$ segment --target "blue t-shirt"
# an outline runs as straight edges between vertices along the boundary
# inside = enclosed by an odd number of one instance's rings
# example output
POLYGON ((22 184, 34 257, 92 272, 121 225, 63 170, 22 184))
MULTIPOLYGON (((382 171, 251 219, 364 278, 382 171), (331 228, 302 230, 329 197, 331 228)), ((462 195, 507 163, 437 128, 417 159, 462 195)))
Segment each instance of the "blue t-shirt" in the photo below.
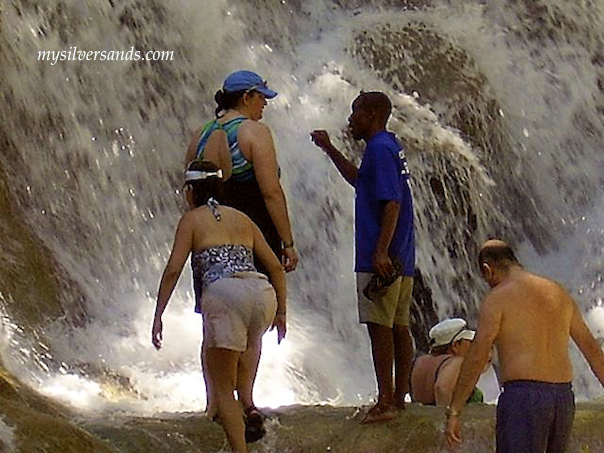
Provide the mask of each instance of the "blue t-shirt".
POLYGON ((372 258, 376 247, 381 228, 383 209, 388 200, 400 203, 400 212, 395 232, 389 250, 389 255, 399 259, 405 276, 414 276, 415 254, 412 199, 409 181, 409 173, 406 159, 402 145, 392 133, 382 130, 368 140, 355 185, 356 194, 355 207, 356 272, 373 272, 372 258))

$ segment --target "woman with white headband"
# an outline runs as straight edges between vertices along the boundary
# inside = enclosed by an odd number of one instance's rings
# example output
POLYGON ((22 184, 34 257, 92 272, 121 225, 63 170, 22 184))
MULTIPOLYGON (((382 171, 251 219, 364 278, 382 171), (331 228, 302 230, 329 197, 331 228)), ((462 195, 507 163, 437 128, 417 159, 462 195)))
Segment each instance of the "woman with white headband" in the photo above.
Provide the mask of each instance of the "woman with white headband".
MULTIPOLYGON (((215 93, 216 108, 215 118, 207 122, 195 132, 189 144, 185 160, 187 164, 196 160, 210 161, 223 171, 223 189, 221 203, 233 207, 246 214, 260 229, 272 250, 281 260, 286 273, 296 269, 298 257, 294 244, 285 195, 280 182, 277 157, 271 131, 267 125, 261 122, 267 102, 278 95, 259 74, 247 70, 238 70, 225 77, 222 88, 215 93)), ((260 420, 265 416, 255 408, 252 391, 258 365, 259 355, 254 361, 250 355, 249 362, 241 365, 250 376, 239 380, 237 393, 248 414, 248 421, 256 420, 255 425, 261 425, 260 420)), ((258 271, 269 275, 260 260, 256 259, 254 263, 258 271)), ((208 416, 212 417, 213 407, 209 393, 208 416)), ((254 424, 248 423, 248 429, 254 424)))
POLYGON ((233 397, 239 374, 240 363, 246 363, 245 355, 259 356, 262 336, 271 325, 277 328, 279 343, 286 335, 286 286, 284 270, 259 229, 245 214, 232 208, 220 205, 216 200, 220 195, 222 183, 220 170, 211 162, 192 162, 186 174, 185 185, 187 200, 194 208, 183 215, 178 226, 171 255, 162 276, 157 301, 152 331, 152 342, 158 350, 163 342, 162 316, 190 252, 196 296, 195 310, 203 315, 203 330, 202 361, 220 421, 233 452, 246 452, 246 430, 241 406, 233 397), (270 278, 256 270, 253 260, 254 254, 263 263, 270 278))

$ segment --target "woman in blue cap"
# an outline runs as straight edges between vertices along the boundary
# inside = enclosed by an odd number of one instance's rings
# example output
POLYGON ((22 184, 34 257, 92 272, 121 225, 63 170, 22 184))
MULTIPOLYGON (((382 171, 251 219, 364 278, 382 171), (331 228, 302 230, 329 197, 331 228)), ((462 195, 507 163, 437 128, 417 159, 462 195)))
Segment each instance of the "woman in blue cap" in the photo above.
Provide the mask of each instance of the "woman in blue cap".
POLYGON ((295 269, 298 259, 294 246, 284 193, 279 180, 279 169, 274 145, 270 129, 264 124, 260 122, 267 99, 273 99, 277 95, 258 74, 251 71, 242 70, 231 73, 224 81, 223 88, 216 93, 216 119, 208 122, 196 131, 187 149, 186 160, 187 164, 194 160, 210 160, 225 172, 225 188, 222 202, 236 208, 247 214, 259 227, 277 256, 282 256, 285 270, 290 271, 295 269))
MULTIPOLYGON (((284 269, 288 272, 295 269, 298 259, 293 240, 285 196, 279 180, 279 171, 273 139, 270 129, 260 121, 267 100, 278 96, 257 73, 241 70, 229 74, 224 81, 222 89, 215 94, 216 108, 216 118, 206 123, 195 132, 187 150, 186 163, 196 160, 211 161, 223 170, 225 183, 221 202, 247 214, 260 229, 272 250, 281 258, 284 269)), ((259 346, 254 354, 247 355, 247 363, 240 363, 237 387, 238 396, 246 412, 249 428, 259 424, 261 415, 254 406, 252 393, 261 351, 259 346)), ((215 411, 211 396, 208 391, 208 417, 215 411)), ((267 273, 265 267, 256 259, 255 264, 259 272, 267 273)))

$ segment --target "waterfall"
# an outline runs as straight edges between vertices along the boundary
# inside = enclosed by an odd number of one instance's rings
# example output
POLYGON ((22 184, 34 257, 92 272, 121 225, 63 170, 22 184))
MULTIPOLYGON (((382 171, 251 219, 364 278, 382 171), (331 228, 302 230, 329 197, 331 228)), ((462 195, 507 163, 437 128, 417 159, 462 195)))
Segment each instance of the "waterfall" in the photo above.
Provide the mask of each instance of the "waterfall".
MULTIPOLYGON (((213 96, 228 72, 248 68, 261 74, 280 95, 266 107, 264 120, 273 131, 300 259, 299 269, 289 276, 289 327, 287 340, 277 347, 275 333, 266 334, 256 390, 257 405, 270 406, 299 403, 361 404, 373 396, 375 388, 367 336, 357 321, 353 269, 353 191, 309 139, 311 129, 327 128, 339 148, 358 161, 362 148, 344 133, 351 103, 360 90, 383 90, 393 98, 394 113, 389 126, 406 144, 416 208, 418 269, 423 280, 413 311, 417 343, 438 318, 461 314, 475 324, 478 305, 486 290, 476 271, 475 258, 479 245, 490 236, 501 236, 516 247, 527 268, 555 277, 571 291, 600 341, 604 336, 603 282, 604 230, 604 160, 601 147, 604 130, 604 9, 599 1, 425 1, 283 0, 279 2, 210 0, 204 2, 145 0, 77 2, 52 0, 41 6, 26 0, 16 0, 2 6, 0 32, 2 148, 1 161, 10 195, 64 280, 65 315, 38 322, 16 321, 10 307, 20 304, 11 293, 0 292, 2 362, 29 385, 81 408, 102 408, 140 412, 200 410, 205 402, 199 363, 202 319, 194 314, 190 272, 186 267, 164 317, 164 348, 156 353, 149 340, 156 292, 184 203, 180 190, 185 149, 194 129, 213 115, 213 96), (38 51, 71 51, 173 51, 170 61, 38 61, 38 51)), ((576 389, 580 398, 592 398, 602 391, 575 351, 576 389)))

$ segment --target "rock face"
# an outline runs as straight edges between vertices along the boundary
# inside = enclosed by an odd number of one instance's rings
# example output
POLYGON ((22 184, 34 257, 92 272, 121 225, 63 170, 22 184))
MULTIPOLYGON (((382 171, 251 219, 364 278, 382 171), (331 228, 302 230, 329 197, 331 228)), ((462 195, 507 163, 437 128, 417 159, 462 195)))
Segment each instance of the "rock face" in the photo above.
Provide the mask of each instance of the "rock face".
MULTIPOLYGON (((3 264, 0 268, 0 307, 15 324, 36 331, 47 323, 63 318, 73 325, 77 325, 83 322, 83 299, 78 288, 64 272, 44 244, 31 230, 24 217, 14 203, 14 194, 10 193, 8 180, 0 162, 0 235, 3 239, 0 254, 3 264)), ((8 146, 4 143, 0 133, 0 149, 4 152, 8 151, 8 146)), ((43 333, 37 332, 42 337, 43 333)))
POLYGON ((54 318, 61 314, 61 308, 58 302, 58 282, 51 273, 43 270, 53 269, 53 264, 27 226, 10 201, 3 169, 0 166, 0 233, 3 238, 3 245, 0 256, 5 264, 0 269, 0 293, 4 302, 4 308, 8 310, 17 323, 31 323, 37 326, 42 320, 42 311, 33 306, 34 300, 47 300, 45 311, 47 317, 54 318), (28 284, 21 283, 28 280, 28 284), (20 301, 16 305, 13 301, 20 301))
MULTIPOLYGON (((100 453, 113 452, 136 453, 186 453, 229 451, 221 426, 208 420, 200 413, 162 414, 154 417, 78 414, 37 394, 26 386, 22 385, 5 371, 0 369, 0 452, 23 452, 100 453)), ((407 409, 390 422, 367 425, 358 423, 365 409, 346 407, 314 406, 290 406, 266 411, 269 416, 266 425, 268 433, 259 443, 249 445, 251 452, 335 452, 348 453, 423 452, 427 453, 445 451, 442 447, 444 416, 442 409, 409 404, 407 409)), ((601 428, 604 422, 604 402, 578 405, 570 452, 591 452, 602 451, 604 440, 601 428)), ((474 405, 467 408, 463 416, 465 442, 461 452, 482 452, 494 451, 494 406, 474 405)))
POLYGON ((6 453, 21 452, 79 452, 104 453, 113 451, 110 446, 106 445, 100 438, 83 430, 73 421, 75 415, 68 409, 57 404, 37 394, 28 387, 21 384, 12 376, 5 371, 0 364, 0 452, 6 453))

